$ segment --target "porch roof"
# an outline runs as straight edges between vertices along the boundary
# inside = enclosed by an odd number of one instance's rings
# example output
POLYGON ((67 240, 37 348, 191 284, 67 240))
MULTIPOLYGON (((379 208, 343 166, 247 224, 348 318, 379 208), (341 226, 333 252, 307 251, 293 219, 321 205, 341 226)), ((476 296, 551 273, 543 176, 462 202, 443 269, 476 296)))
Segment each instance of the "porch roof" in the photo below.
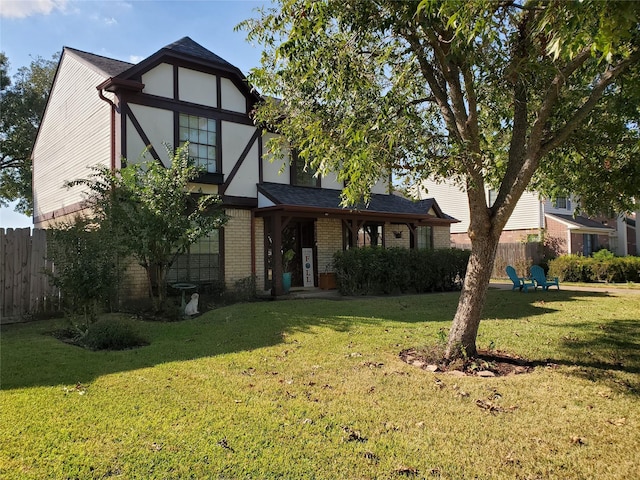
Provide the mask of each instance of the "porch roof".
POLYGON ((607 234, 613 232, 613 228, 603 225, 602 223, 585 217, 561 214, 556 214, 546 213, 547 216, 563 223, 571 230, 578 232, 583 231, 586 233, 591 232, 595 232, 603 234, 607 234))
POLYGON ((389 221, 397 220, 404 222, 410 221, 449 224, 458 222, 458 220, 442 212, 435 199, 411 200, 398 195, 390 194, 372 194, 370 204, 361 203, 352 207, 344 207, 340 205, 342 199, 340 190, 300 186, 265 182, 258 185, 258 192, 270 201, 273 205, 258 208, 257 212, 267 212, 277 210, 285 211, 290 213, 299 212, 314 212, 319 215, 358 216, 369 216, 384 217, 389 221))

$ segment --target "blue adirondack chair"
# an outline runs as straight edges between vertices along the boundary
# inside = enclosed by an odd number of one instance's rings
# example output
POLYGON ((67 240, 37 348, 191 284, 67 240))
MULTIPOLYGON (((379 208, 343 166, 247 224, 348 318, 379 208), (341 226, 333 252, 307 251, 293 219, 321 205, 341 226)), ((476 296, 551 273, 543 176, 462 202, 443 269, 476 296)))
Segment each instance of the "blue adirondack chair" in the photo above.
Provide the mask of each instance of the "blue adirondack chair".
POLYGON ((552 280, 546 278, 543 268, 537 265, 533 265, 530 270, 531 276, 535 282, 534 291, 538 287, 542 287, 544 291, 548 291, 550 286, 556 286, 559 291, 559 280, 557 276, 552 280))
POLYGON ((513 283, 512 291, 516 289, 520 291, 525 290, 523 291, 528 292, 528 287, 534 287, 535 290, 535 285, 533 281, 529 279, 517 276, 515 269, 511 266, 506 266, 506 272, 509 277, 513 283))

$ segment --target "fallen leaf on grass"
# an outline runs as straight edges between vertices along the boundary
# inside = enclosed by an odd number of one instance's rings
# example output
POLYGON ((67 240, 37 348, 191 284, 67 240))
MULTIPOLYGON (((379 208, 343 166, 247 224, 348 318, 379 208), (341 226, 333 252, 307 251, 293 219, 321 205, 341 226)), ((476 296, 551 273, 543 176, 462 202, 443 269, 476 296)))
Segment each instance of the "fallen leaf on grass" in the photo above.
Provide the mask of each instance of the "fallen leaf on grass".
POLYGON ((355 441, 360 442, 366 442, 367 438, 363 437, 359 431, 351 429, 351 428, 347 426, 343 426, 342 428, 344 432, 348 434, 347 437, 343 437, 343 440, 347 442, 355 441))
POLYGON ((415 468, 413 467, 401 466, 394 470, 394 474, 398 475, 413 476, 418 475, 419 471, 415 468))
POLYGON ((375 362, 367 361, 365 362, 364 362, 360 365, 365 366, 371 368, 381 368, 385 364, 381 362, 375 362))
POLYGON ((586 442, 584 438, 576 436, 572 436, 570 439, 572 444, 579 445, 586 445, 586 442))
POLYGON ((372 452, 368 451, 363 454, 363 455, 365 459, 370 460, 376 463, 379 461, 379 457, 375 454, 372 452))
POLYGON ((161 451, 163 448, 163 446, 164 445, 153 442, 151 446, 151 449, 155 451, 161 451))
POLYGON ((622 417, 624 418, 614 419, 608 419, 607 422, 615 426, 622 426, 626 424, 626 418, 622 417))
POLYGON ((226 438, 224 438, 217 442, 217 445, 232 452, 232 453, 235 452, 233 448, 229 445, 226 438))

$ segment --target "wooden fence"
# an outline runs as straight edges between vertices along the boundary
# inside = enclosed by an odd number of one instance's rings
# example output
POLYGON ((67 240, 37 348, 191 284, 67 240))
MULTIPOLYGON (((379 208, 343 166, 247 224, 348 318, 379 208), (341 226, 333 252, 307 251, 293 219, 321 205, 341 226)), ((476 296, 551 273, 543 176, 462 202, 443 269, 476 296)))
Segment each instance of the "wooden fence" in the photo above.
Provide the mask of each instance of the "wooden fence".
POLYGON ((52 309, 57 303, 57 291, 50 283, 45 271, 53 266, 46 258, 47 250, 47 239, 45 230, 25 228, 17 229, 8 229, 0 228, 0 324, 23 321, 38 313, 52 309))
MULTIPOLYGON (((510 265, 514 267, 520 276, 524 276, 528 274, 530 266, 536 264, 540 264, 544 258, 544 248, 542 244, 538 242, 530 242, 526 243, 502 243, 498 245, 492 278, 507 278, 505 270, 506 266, 510 265)), ((457 245, 457 248, 467 249, 471 250, 471 244, 457 245)))

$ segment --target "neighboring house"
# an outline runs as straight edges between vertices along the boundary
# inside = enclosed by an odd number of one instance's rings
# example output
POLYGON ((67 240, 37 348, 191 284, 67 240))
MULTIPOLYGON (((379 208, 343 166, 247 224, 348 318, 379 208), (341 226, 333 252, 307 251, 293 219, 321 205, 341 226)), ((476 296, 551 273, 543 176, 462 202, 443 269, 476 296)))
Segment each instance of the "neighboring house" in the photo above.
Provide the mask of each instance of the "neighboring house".
MULTIPOLYGON (((637 254, 634 216, 630 217, 622 216, 618 218, 588 218, 580 215, 574 216, 575 202, 569 197, 560 197, 554 200, 544 199, 534 192, 525 192, 517 203, 511 216, 504 228, 500 239, 500 243, 514 243, 544 240, 558 254, 581 254, 587 256, 599 249, 606 248, 619 255, 637 254)), ((461 221, 451 226, 451 239, 453 247, 465 247, 471 244, 467 233, 470 217, 466 193, 450 182, 425 181, 418 197, 427 196, 432 197, 442 204, 446 203, 448 213, 461 221)), ((486 194, 487 205, 492 205, 496 197, 496 191, 487 189, 486 194)))
POLYGON ((370 205, 347 209, 340 206, 340 192, 344 185, 334 175, 320 178, 305 170, 294 154, 287 156, 288 162, 272 162, 265 146, 270 135, 254 124, 250 113, 260 99, 237 68, 187 37, 165 47, 139 63, 132 64, 64 47, 33 151, 34 226, 45 228, 72 217, 84 209, 82 188, 63 189, 65 181, 88 177, 91 173, 88 167, 98 165, 120 168, 124 157, 129 163, 141 161, 141 153, 166 165, 171 161, 163 144, 179 145, 188 140, 191 156, 205 170, 194 186, 207 194, 219 194, 230 220, 227 225, 191 247, 189 252, 176 262, 169 274, 169 282, 222 283, 229 285, 253 275, 259 288, 282 294, 281 252, 294 249, 293 286, 318 286, 318 273, 333 272, 332 259, 336 251, 363 245, 414 247, 449 247, 449 226, 457 220, 444 214, 433 199, 416 202, 388 193, 388 182, 382 181, 376 186, 370 205))

